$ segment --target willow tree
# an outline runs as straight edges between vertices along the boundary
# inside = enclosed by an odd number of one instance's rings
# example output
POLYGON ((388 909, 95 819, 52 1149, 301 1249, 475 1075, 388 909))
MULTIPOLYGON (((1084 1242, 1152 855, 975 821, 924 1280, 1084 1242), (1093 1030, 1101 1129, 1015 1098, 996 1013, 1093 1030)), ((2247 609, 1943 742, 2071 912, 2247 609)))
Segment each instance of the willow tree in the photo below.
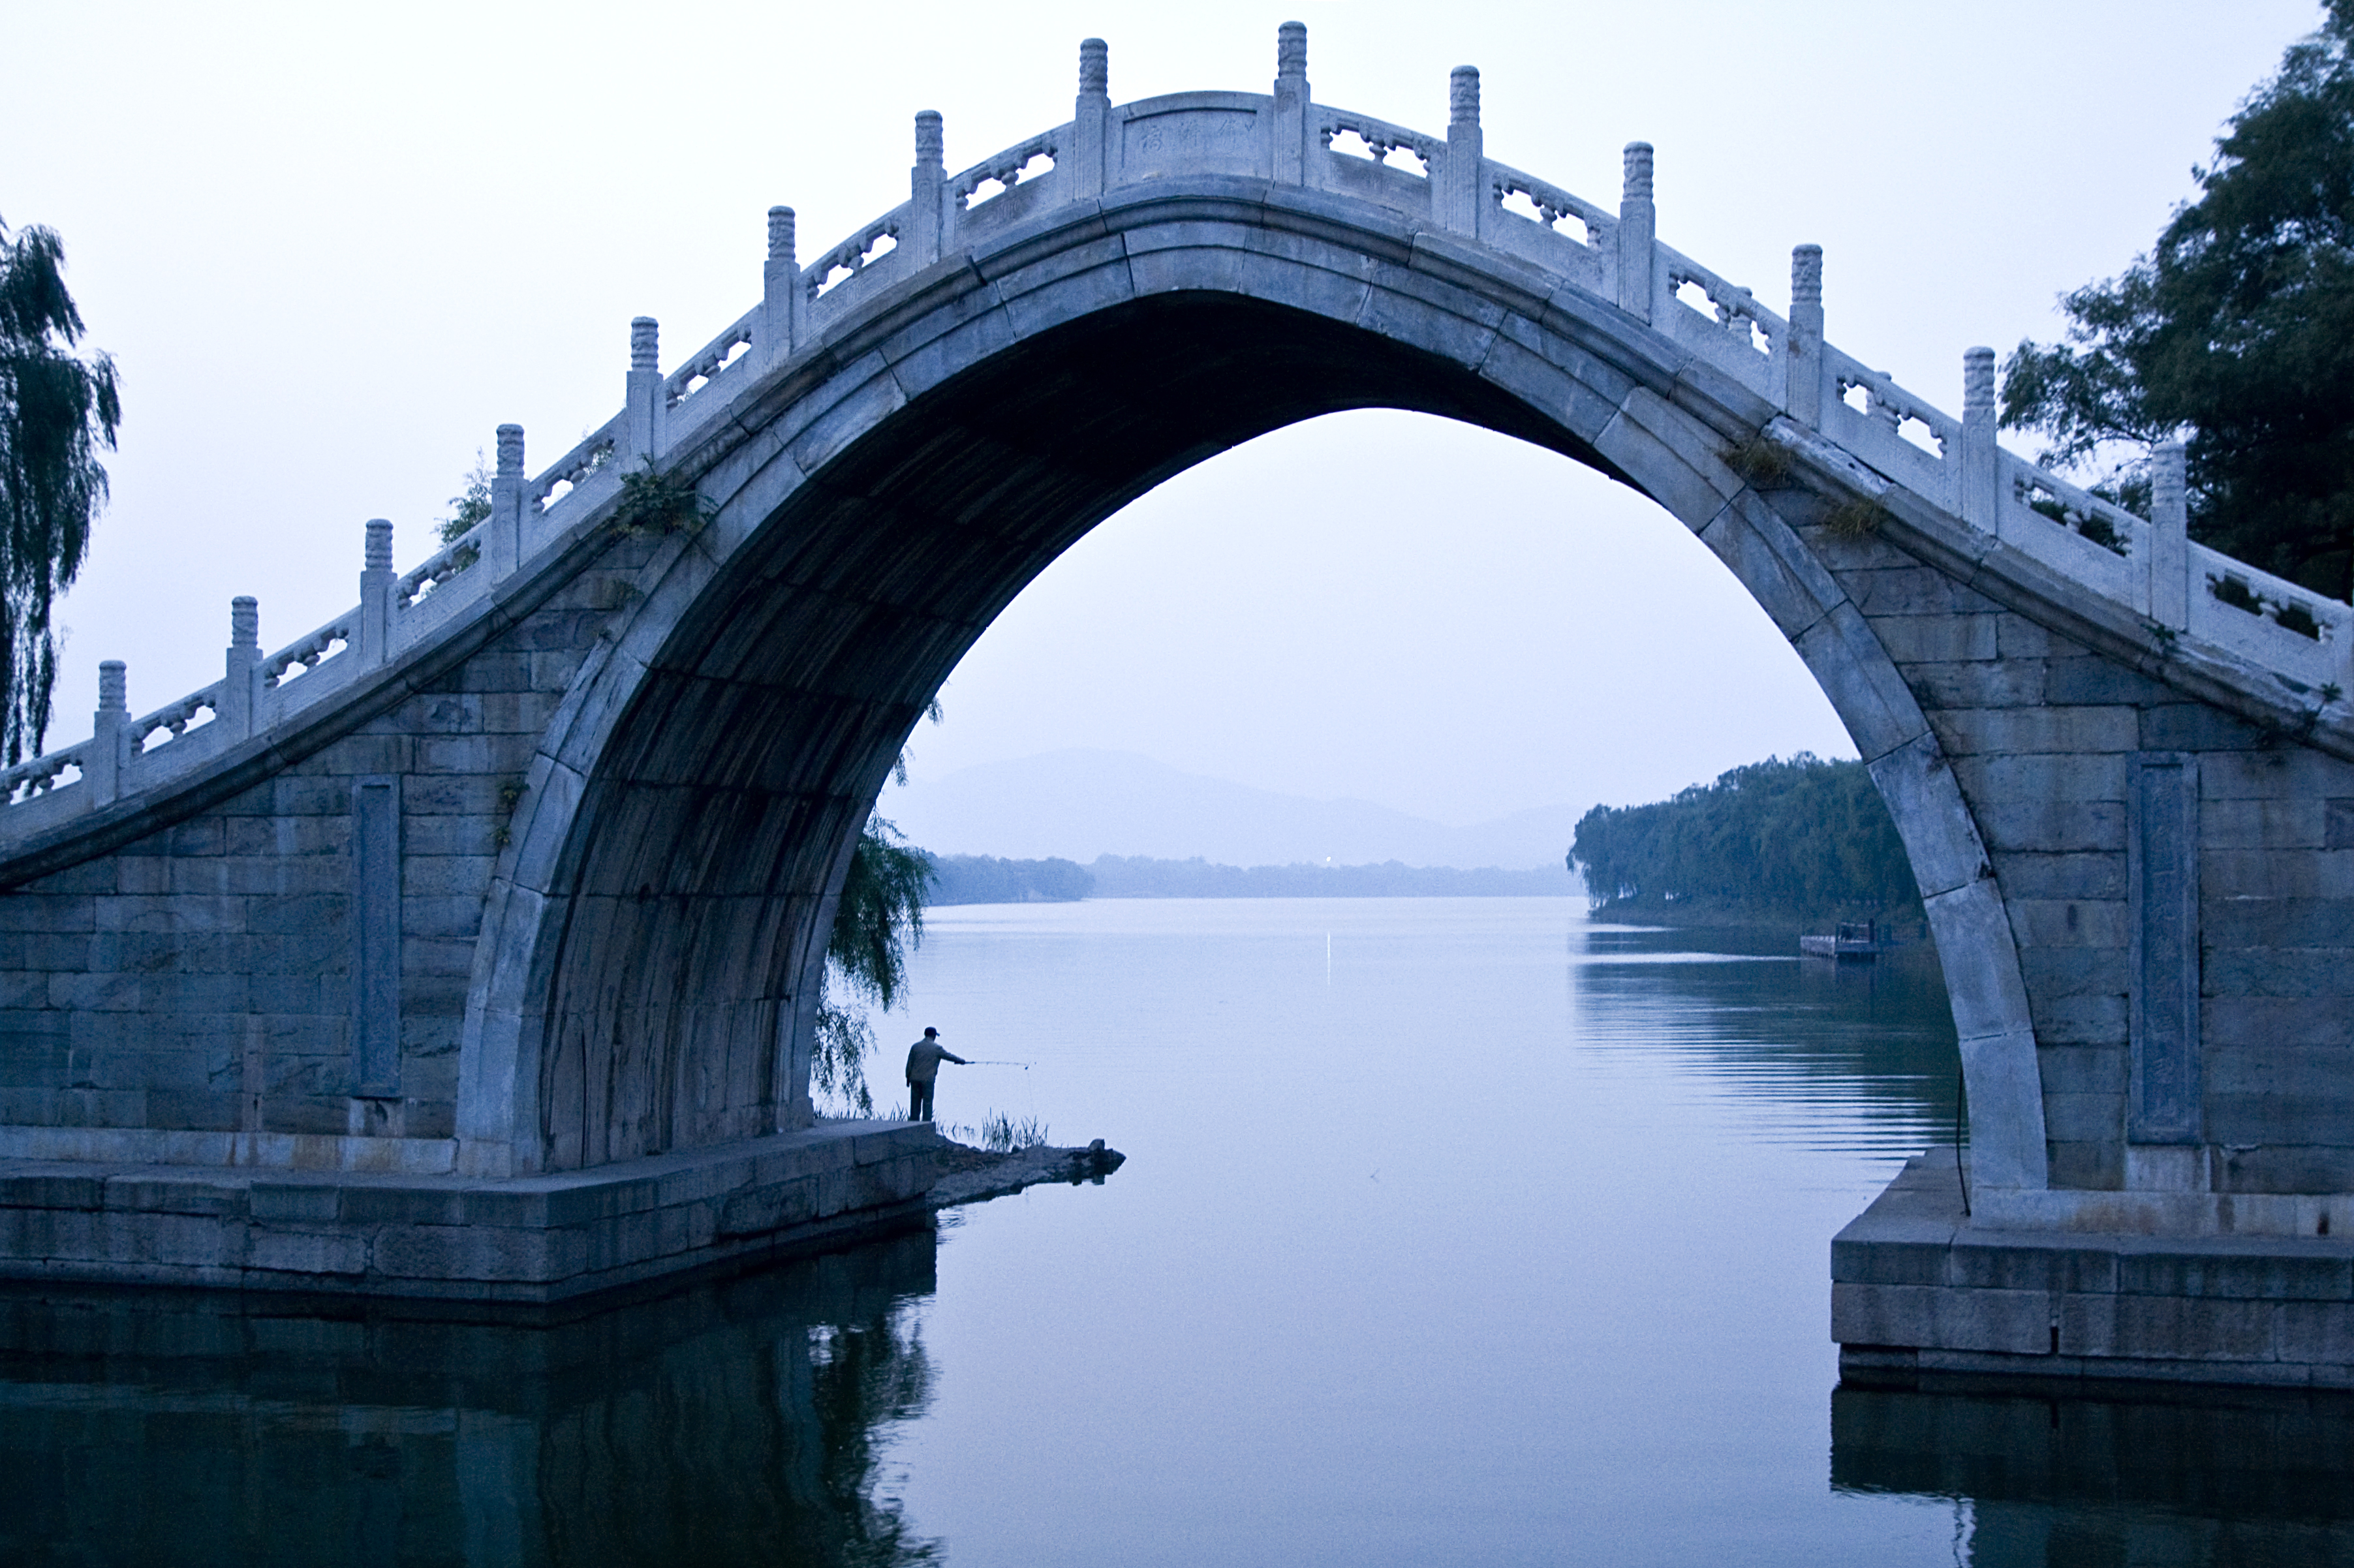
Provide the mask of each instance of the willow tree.
POLYGON ((873 1114, 872 1097, 864 1075, 864 1060, 875 1044, 872 1028, 857 1001, 888 1012, 905 991, 907 953, 922 938, 922 916, 933 874, 930 856, 903 842, 891 822, 870 817, 854 853, 829 939, 823 991, 817 1018, 811 1065, 811 1088, 863 1114, 873 1114))
POLYGON ((114 449, 120 409, 116 367, 106 354, 77 355, 84 323, 63 280, 64 248, 54 230, 33 226, 12 238, 0 222, 0 747, 9 766, 40 752, 51 716, 58 652, 51 614, 54 599, 72 584, 85 559, 92 523, 108 494, 108 478, 97 452, 114 449))
MULTIPOLYGON (((932 857, 904 841, 892 822, 870 816, 855 846, 828 940, 811 1064, 811 1090, 861 1115, 873 1115, 872 1095, 864 1078, 864 1061, 875 1044, 865 1009, 889 1012, 905 992, 907 955, 923 938, 923 915, 936 877, 932 857)), ((892 779, 903 788, 908 783, 908 760, 904 749, 894 764, 892 779)), ((938 697, 927 706, 926 718, 938 725, 944 715, 938 697)))

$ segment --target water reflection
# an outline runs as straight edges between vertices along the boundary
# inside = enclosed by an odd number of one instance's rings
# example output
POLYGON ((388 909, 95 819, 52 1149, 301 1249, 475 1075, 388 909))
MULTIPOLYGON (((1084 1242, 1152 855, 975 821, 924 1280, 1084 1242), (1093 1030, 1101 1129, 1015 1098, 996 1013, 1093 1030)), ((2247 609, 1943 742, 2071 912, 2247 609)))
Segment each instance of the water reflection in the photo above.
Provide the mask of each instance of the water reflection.
POLYGON ((1954 1138, 1959 1093, 1956 1034, 1935 948, 1925 942, 1860 962, 1797 958, 1791 934, 1757 929, 1664 929, 1593 925, 1571 930, 1581 1037, 1592 1050, 1622 1050, 1731 1086, 1757 1112, 1753 1135, 1812 1149, 1904 1157, 1954 1138))
POLYGON ((2162 1564, 2187 1567, 2354 1563, 2354 1396, 2338 1393, 2109 1385, 2088 1394, 1972 1389, 1963 1383, 1917 1388, 1844 1384, 1832 1396, 1832 1486, 1841 1493, 1895 1493, 1967 1502, 1966 1561, 1978 1568, 2039 1568, 2045 1564, 2162 1564))
POLYGON ((12 1563, 628 1563, 901 1564, 939 1562, 942 1549, 911 1528, 885 1460, 896 1428, 926 1409, 933 1377, 912 1307, 934 1289, 935 1236, 928 1230, 545 1328, 413 1319, 376 1312, 262 1311, 216 1297, 0 1296, 0 1560, 12 1563))
POLYGON ((2354 1563, 2354 1417, 2342 1401, 2186 1390, 2025 1398, 1988 1389, 1840 1388, 1829 1335, 1825 1243, 1906 1156, 1952 1136, 1953 1033, 1929 952, 1860 965, 1799 964, 1780 938, 1586 927, 1566 900, 1361 900, 948 910, 917 958, 925 1014, 1038 1067, 959 1079, 960 1116, 996 1107, 1116 1138, 1134 1160, 1109 1186, 982 1205, 937 1247, 930 1232, 542 1329, 245 1308, 161 1297, 0 1299, 0 1563, 387 1563, 1158 1564, 1635 1564, 2354 1563))

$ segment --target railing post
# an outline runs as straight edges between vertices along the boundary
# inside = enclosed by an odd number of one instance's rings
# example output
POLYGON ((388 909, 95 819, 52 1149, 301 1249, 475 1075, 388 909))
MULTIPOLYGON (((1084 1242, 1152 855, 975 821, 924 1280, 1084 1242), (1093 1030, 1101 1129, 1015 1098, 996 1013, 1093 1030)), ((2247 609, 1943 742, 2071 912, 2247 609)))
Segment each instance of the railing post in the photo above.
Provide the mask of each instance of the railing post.
POLYGON ((799 316, 802 294, 801 273, 797 256, 795 212, 790 206, 773 206, 768 211, 768 249, 764 270, 764 289, 758 351, 763 363, 774 364, 790 356, 801 335, 799 316))
POLYGON ((625 392, 625 438, 622 456, 627 469, 634 469, 653 461, 663 445, 663 407, 662 377, 659 368, 658 323, 654 318, 642 316, 631 319, 630 339, 630 362, 625 392))
POLYGON ((392 601, 397 578, 392 567, 392 524, 387 519, 373 519, 366 524, 363 573, 360 577, 360 607, 357 652, 361 667, 374 667, 383 662, 389 652, 392 601))
POLYGON ((501 581, 519 565, 522 519, 525 509, 524 428, 515 424, 501 424, 496 429, 496 456, 493 489, 493 512, 486 530, 487 541, 480 565, 488 568, 491 581, 501 581))
POLYGON ((1480 122, 1479 73, 1474 66, 1458 66, 1450 73, 1447 144, 1443 170, 1437 171, 1440 210, 1435 215, 1445 227, 1475 238, 1479 235, 1485 210, 1483 132, 1480 122))
POLYGON ((1277 184, 1304 184, 1308 161, 1310 90, 1307 76, 1307 28, 1303 22, 1287 21, 1278 27, 1278 74, 1273 86, 1273 140, 1271 177, 1277 184))
POLYGON ((1652 320, 1655 261, 1656 210, 1653 189, 1654 149, 1649 143, 1629 143, 1624 150, 1622 200, 1617 231, 1617 302, 1621 309, 1647 323, 1652 320))
POLYGON ((1097 197, 1109 185, 1110 106, 1108 90, 1108 46, 1103 38, 1082 39, 1079 56, 1079 83, 1066 177, 1068 199, 1080 200, 1097 197))
POLYGON ((1820 426, 1823 383, 1824 310, 1822 301, 1822 247, 1810 244, 1797 246, 1792 252, 1791 304, 1788 320, 1788 363, 1785 396, 1786 413, 1795 421, 1810 429, 1820 426))
POLYGON ((1960 441, 1961 512, 1966 523, 1988 534, 1999 533, 2001 514, 1999 487, 2000 471, 1997 435, 1996 355, 1992 347, 1978 346, 1967 350, 1964 356, 1964 412, 1960 441))
POLYGON ((2186 451, 2181 441, 2168 441, 2156 447, 2152 455, 2152 537, 2148 566, 2149 617, 2154 623, 2177 631, 2188 630, 2191 571, 2188 535, 2186 451))
POLYGON ((259 662, 258 600, 248 595, 231 599, 231 641, 226 652, 223 705, 215 716, 230 736, 247 737, 255 732, 257 671, 259 662))
POLYGON ((100 705, 93 718, 93 739, 86 755, 83 781, 90 787, 90 801, 95 806, 105 806, 116 800, 120 792, 122 768, 126 759, 128 718, 126 665, 121 661, 105 661, 100 664, 100 705))
POLYGON ((906 238, 911 246, 912 270, 920 270, 938 261, 942 254, 945 196, 943 122, 938 111, 919 111, 915 118, 917 161, 911 172, 912 233, 906 238))

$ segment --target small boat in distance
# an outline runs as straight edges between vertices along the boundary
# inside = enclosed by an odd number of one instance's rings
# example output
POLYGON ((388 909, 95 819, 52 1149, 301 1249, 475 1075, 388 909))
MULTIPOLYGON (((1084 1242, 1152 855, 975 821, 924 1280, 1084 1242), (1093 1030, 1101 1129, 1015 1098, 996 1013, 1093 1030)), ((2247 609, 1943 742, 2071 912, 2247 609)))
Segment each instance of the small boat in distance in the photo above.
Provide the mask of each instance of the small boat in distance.
POLYGON ((1800 935, 1799 945, 1802 955, 1846 959, 1873 959, 1887 943, 1883 941, 1877 921, 1839 922, 1830 935, 1800 935))

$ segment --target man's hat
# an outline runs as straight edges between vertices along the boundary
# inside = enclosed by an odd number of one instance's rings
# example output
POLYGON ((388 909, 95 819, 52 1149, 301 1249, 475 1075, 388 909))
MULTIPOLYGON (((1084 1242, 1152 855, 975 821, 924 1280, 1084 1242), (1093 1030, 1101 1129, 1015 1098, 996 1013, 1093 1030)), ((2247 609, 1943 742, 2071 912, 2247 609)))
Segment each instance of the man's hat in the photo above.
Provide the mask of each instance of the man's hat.
POLYGON ((927 1027, 924 1031, 924 1034, 928 1037, 934 1037, 938 1036, 939 1032, 935 1027, 927 1027))

